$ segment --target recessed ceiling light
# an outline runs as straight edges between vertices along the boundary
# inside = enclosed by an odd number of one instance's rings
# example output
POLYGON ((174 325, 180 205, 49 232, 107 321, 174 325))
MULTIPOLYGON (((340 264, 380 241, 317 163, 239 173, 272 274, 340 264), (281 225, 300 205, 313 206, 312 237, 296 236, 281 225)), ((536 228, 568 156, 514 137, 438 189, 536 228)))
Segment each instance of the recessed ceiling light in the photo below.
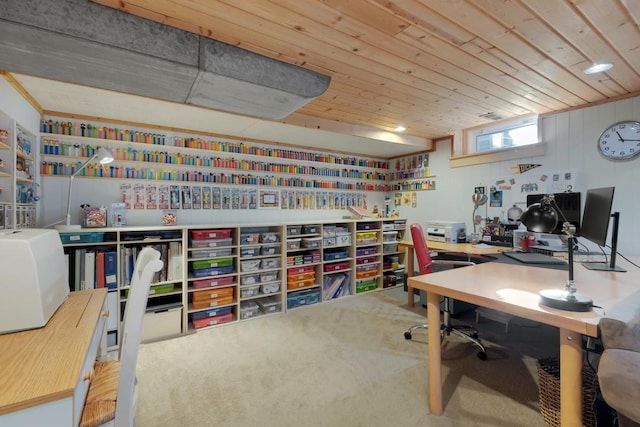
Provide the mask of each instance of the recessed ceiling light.
POLYGON ((400 132, 404 132, 406 129, 407 128, 401 125, 400 125, 395 128, 395 131, 400 132))
POLYGON ((591 74, 603 72, 608 70, 611 69, 613 65, 609 63, 603 63, 601 64, 595 64, 585 70, 584 71, 585 74, 591 74))

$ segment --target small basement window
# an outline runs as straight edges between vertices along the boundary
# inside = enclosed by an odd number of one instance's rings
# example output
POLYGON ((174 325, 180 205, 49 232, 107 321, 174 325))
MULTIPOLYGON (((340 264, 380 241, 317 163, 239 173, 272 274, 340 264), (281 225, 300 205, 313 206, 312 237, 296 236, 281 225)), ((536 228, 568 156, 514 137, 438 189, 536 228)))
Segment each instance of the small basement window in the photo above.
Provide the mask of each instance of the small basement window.
POLYGON ((452 157, 454 163, 453 167, 474 164, 487 163, 516 158, 522 156, 534 156, 540 154, 538 149, 534 149, 533 146, 544 145, 540 143, 537 115, 528 115, 511 119, 503 120, 489 124, 463 130, 461 138, 454 138, 452 157), (470 156, 478 158, 474 160, 461 160, 470 156), (531 149, 519 150, 519 147, 531 146, 531 149), (523 151, 518 153, 512 151, 523 151))

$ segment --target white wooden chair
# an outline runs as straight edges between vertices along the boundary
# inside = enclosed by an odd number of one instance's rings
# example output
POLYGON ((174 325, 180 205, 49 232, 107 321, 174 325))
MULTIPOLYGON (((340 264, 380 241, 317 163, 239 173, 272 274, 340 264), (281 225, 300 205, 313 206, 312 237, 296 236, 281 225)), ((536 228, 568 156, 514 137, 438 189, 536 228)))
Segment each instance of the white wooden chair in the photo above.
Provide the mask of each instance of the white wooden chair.
POLYGON ((157 250, 148 247, 142 249, 138 255, 135 266, 123 321, 123 325, 118 360, 101 362, 96 362, 94 370, 94 376, 90 384, 79 426, 83 427, 114 426, 118 427, 123 426, 131 427, 135 425, 135 419, 137 390, 135 373, 143 319, 146 308, 150 285, 154 274, 162 268, 163 263, 157 250))

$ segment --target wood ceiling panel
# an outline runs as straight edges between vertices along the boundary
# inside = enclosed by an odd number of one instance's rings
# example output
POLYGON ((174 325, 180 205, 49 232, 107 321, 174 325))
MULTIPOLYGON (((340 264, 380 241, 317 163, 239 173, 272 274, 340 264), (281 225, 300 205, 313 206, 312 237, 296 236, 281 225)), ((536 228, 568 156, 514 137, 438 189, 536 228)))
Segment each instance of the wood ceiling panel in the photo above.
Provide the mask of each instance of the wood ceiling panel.
POLYGON ((333 81, 327 92, 298 111, 310 124, 315 116, 324 124, 328 120, 391 131, 401 120, 411 135, 432 139, 444 136, 464 127, 477 126, 488 122, 481 114, 492 112, 507 118, 529 113, 544 113, 596 103, 640 92, 640 2, 633 0, 452 0, 444 1, 422 0, 253 0, 247 3, 230 0, 97 0, 102 4, 189 31, 331 76, 333 81), (592 62, 604 59, 613 63, 615 68, 604 74, 585 75, 582 70, 592 62))

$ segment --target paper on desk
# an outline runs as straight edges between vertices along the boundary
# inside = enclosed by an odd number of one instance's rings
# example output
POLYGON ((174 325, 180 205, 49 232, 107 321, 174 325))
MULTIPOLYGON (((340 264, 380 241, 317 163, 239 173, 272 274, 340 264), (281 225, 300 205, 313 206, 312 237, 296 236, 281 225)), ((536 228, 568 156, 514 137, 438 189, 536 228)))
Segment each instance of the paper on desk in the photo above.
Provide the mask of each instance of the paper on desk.
POLYGON ((494 246, 483 243, 478 243, 472 246, 475 248, 479 248, 481 249, 494 248, 492 247, 494 246))

